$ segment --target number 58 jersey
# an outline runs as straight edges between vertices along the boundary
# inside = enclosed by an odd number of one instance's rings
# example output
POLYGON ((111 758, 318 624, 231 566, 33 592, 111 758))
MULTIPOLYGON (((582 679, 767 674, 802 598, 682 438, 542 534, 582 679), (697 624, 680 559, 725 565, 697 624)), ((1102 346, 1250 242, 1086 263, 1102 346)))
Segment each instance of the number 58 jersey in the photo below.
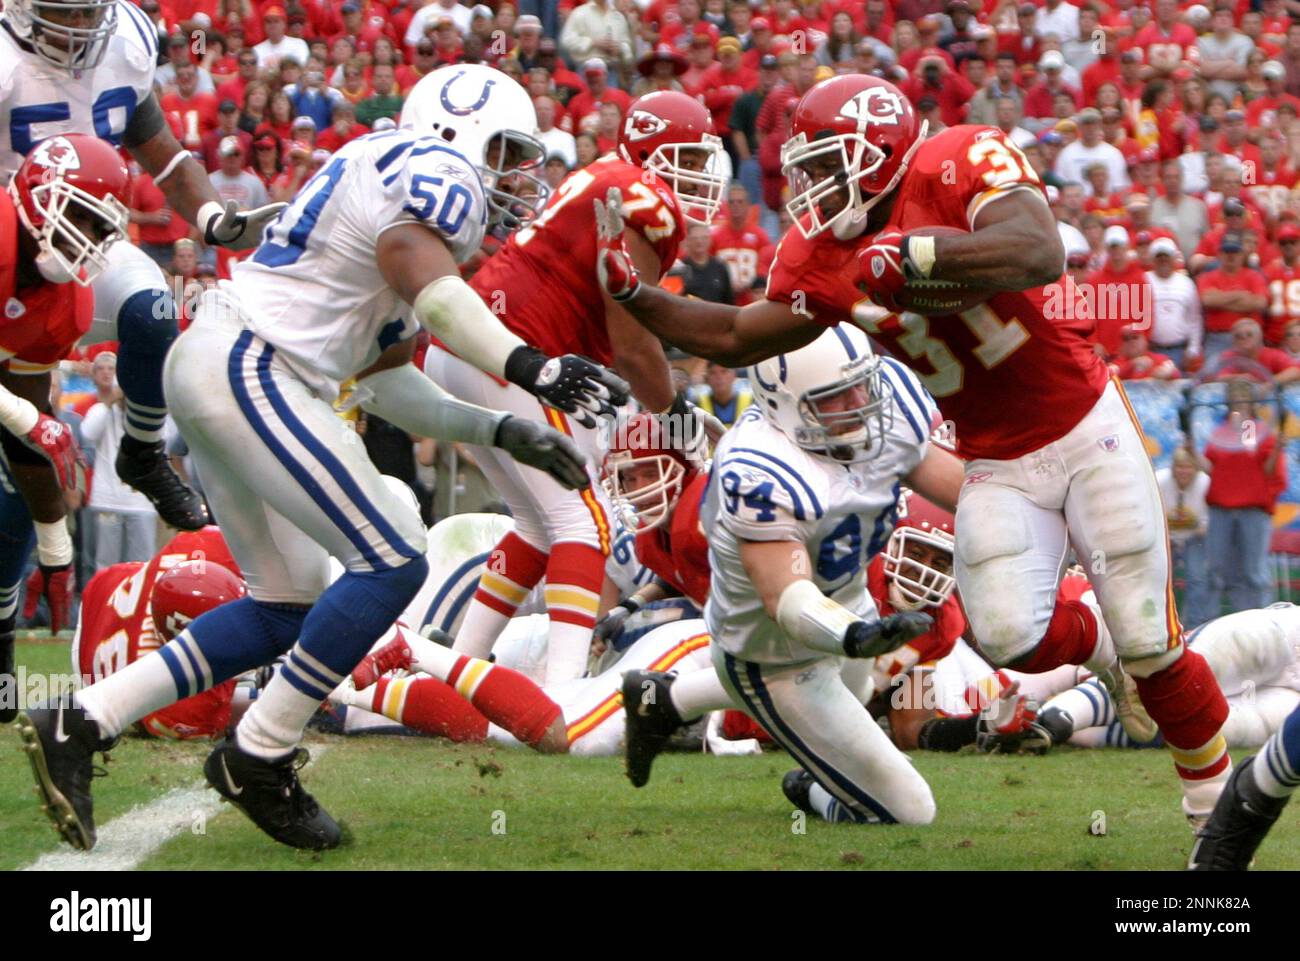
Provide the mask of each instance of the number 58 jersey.
MULTIPOLYGON (((897 315, 878 307, 858 285, 858 254, 876 239, 872 233, 844 243, 827 232, 808 240, 796 229, 784 237, 769 275, 767 297, 809 312, 827 326, 843 322, 856 323, 894 356, 916 371, 946 417, 954 422, 958 452, 964 458, 1016 459, 1063 437, 1094 407, 1107 383, 1106 367, 1086 339, 1093 327, 1091 306, 1064 273, 1053 285, 1020 291, 1001 291, 964 314, 947 316, 897 315)), ((965 125, 947 128, 921 145, 900 184, 886 229, 905 233, 929 226, 947 226, 968 232, 983 208, 1015 192, 1043 198, 1038 177, 1021 151, 997 128, 965 125)))
POLYGON ((368 135, 346 144, 303 186, 293 201, 266 230, 254 256, 235 265, 219 296, 234 299, 243 325, 275 347, 303 381, 327 402, 336 399, 339 383, 372 364, 385 349, 416 334, 417 324, 409 309, 383 277, 375 254, 379 239, 389 228, 419 223, 439 235, 458 264, 468 259, 481 246, 487 223, 487 206, 478 169, 439 139, 399 130, 368 135))
POLYGON ((811 562, 810 580, 827 596, 867 620, 878 616, 867 588, 866 566, 885 546, 894 526, 901 483, 924 459, 934 406, 914 374, 892 359, 883 358, 880 378, 892 393, 884 442, 874 458, 851 465, 805 451, 764 418, 757 406, 749 408, 719 442, 702 511, 703 528, 708 532, 711 581, 704 616, 714 643, 735 656, 760 663, 793 663, 826 656, 787 634, 767 612, 741 561, 740 548, 743 541, 792 541, 804 544, 811 562))

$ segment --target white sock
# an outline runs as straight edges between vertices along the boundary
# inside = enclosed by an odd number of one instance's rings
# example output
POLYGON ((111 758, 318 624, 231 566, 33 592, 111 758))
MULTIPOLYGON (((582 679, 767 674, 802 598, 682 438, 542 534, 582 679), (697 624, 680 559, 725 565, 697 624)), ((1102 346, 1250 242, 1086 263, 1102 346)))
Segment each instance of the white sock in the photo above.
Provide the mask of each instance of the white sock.
POLYGON ((134 722, 157 710, 176 703, 179 698, 173 676, 162 656, 156 650, 140 658, 105 678, 78 691, 74 699, 97 724, 103 736, 109 738, 118 736, 134 722))
POLYGON ((1114 715, 1112 702, 1103 685, 1092 679, 1051 698, 1043 706, 1043 710, 1050 708, 1060 708, 1072 718, 1076 731, 1097 726, 1104 727, 1112 720, 1114 715))
POLYGON ((715 670, 711 668, 692 672, 678 677, 670 687, 670 700, 684 721, 692 721, 710 711, 737 707, 731 697, 723 686, 715 670))
POLYGON ((1084 596, 1082 603, 1093 615, 1096 621, 1097 631, 1097 640, 1092 654, 1082 665, 1094 674, 1101 674, 1107 671, 1115 662, 1117 655, 1110 632, 1106 626, 1099 606, 1089 593, 1084 596))
POLYGON ((551 620, 548 640, 545 682, 542 686, 551 686, 583 677, 586 673, 592 638, 592 627, 588 625, 577 625, 551 620))
POLYGON ((239 748, 250 754, 268 760, 277 760, 292 752, 297 746, 307 723, 321 704, 321 700, 302 693, 279 672, 272 680, 249 709, 236 729, 236 741, 239 748))
POLYGON ((402 635, 412 650, 412 668, 435 677, 440 680, 446 682, 457 662, 464 656, 476 657, 468 651, 461 651, 448 648, 408 631, 403 631, 402 635))

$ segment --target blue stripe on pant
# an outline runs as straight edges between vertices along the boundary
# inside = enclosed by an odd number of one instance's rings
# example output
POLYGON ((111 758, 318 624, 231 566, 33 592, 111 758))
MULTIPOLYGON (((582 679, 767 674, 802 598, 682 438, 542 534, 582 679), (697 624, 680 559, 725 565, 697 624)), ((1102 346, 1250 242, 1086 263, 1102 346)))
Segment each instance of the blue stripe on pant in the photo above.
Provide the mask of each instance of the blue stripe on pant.
POLYGON ((779 714, 762 677, 761 665, 740 660, 724 652, 725 663, 730 681, 752 715, 777 742, 783 747, 829 792, 840 800, 859 822, 878 821, 882 823, 898 823, 891 813, 850 778, 818 757, 779 714), (742 665, 744 670, 744 680, 739 672, 742 665))
POLYGON ((422 556, 421 552, 406 542, 368 499, 344 466, 292 411, 275 384, 269 368, 275 351, 266 344, 256 359, 257 385, 280 422, 274 426, 259 412, 246 380, 244 364, 253 342, 253 333, 244 330, 231 352, 228 368, 230 386, 242 413, 260 439, 329 520, 348 540, 374 570, 386 570, 401 566, 406 561, 422 556), (278 431, 293 437, 311 455, 338 486, 347 504, 338 504, 312 475, 310 470, 293 455, 277 436, 278 431), (378 551, 346 516, 346 506, 357 509, 386 543, 378 551))

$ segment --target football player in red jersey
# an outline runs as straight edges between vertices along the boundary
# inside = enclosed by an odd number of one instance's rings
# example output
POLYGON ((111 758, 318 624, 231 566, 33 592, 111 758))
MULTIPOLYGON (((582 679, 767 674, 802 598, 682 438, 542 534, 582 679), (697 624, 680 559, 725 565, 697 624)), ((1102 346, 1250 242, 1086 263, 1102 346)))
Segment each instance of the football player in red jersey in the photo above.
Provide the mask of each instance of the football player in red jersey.
MULTIPOLYGON (((683 397, 675 392, 661 343, 602 291, 596 273, 597 240, 591 200, 617 193, 627 214, 630 254, 643 274, 656 280, 672 266, 688 220, 707 224, 718 211, 724 183, 716 167, 721 147, 707 109, 684 94, 666 91, 646 95, 631 103, 621 131, 618 155, 602 158, 565 179, 538 218, 518 231, 474 276, 471 284, 508 329, 544 352, 559 344, 616 368, 645 410, 669 415, 679 448, 695 448, 699 443, 695 419, 683 397)), ((534 471, 495 457, 493 451, 475 451, 478 464, 512 510, 516 528, 498 544, 456 639, 456 651, 484 659, 521 601, 543 576, 551 626, 546 684, 580 677, 586 668, 612 530, 607 500, 598 482, 575 493, 534 471)), ((426 354, 425 372, 442 387, 465 400, 490 401, 520 417, 545 420, 570 436, 597 462, 597 431, 502 383, 436 345, 426 354)))
MULTIPOLYGON (((98 681, 173 639, 186 625, 204 613, 246 593, 238 569, 217 527, 211 525, 196 532, 182 532, 147 563, 134 562, 117 564, 96 573, 83 591, 81 612, 72 648, 73 667, 87 682, 98 681)), ((153 736, 183 739, 222 735, 229 723, 235 680, 231 679, 144 717, 137 728, 153 736)))
POLYGON ((1085 339, 1092 325, 1078 292, 1062 274, 1064 253, 1039 179, 1016 146, 996 129, 966 125, 949 128, 928 139, 910 104, 892 84, 864 75, 824 80, 801 98, 783 154, 797 226, 782 243, 770 273, 766 301, 742 308, 685 300, 639 284, 632 261, 619 243, 619 212, 599 209, 603 248, 598 264, 606 290, 655 333, 692 354, 737 367, 806 344, 830 323, 855 322, 920 374, 946 418, 954 422, 959 453, 967 459, 960 495, 956 575, 976 637, 993 661, 1033 674, 1067 663, 1087 663, 1115 685, 1129 725, 1142 726, 1122 673, 1107 661, 1112 642, 1170 748, 1184 789, 1184 810, 1196 825, 1211 811, 1232 767, 1221 732, 1228 706, 1203 658, 1186 650, 1174 601, 1163 512, 1140 430, 1122 391, 1085 339), (990 296, 958 316, 930 317, 905 310, 909 284, 927 280, 954 282, 990 296), (1081 604, 1056 598, 1062 563, 1070 547, 1086 559, 1105 622, 1081 604), (936 225, 958 228, 961 235, 925 236, 916 230, 936 225))
POLYGON ((57 633, 71 597, 73 546, 67 529, 64 491, 84 490, 85 466, 70 429, 54 416, 50 401, 51 374, 92 325, 93 297, 89 284, 104 269, 107 249, 126 234, 131 181, 127 169, 113 147, 91 136, 73 134, 49 138, 32 149, 0 198, 0 301, 5 315, 0 325, 0 471, 0 529, 6 542, 0 558, 0 724, 14 720, 16 688, 12 686, 14 630, 18 590, 33 541, 37 544, 43 591, 50 604, 51 628, 57 633))

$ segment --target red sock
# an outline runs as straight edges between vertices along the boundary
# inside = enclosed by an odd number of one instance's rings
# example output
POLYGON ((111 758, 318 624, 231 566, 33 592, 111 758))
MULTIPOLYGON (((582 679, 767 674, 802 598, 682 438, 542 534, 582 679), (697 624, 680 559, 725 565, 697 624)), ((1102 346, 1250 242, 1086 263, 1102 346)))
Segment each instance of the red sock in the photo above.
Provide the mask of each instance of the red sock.
POLYGON ((395 679, 382 677, 375 683, 371 709, 414 730, 460 742, 481 742, 486 738, 489 720, 467 701, 459 696, 451 686, 435 678, 423 677, 395 679))
POLYGON ((462 656, 449 675, 447 683, 479 713, 530 746, 535 746, 562 712, 560 707, 529 679, 516 671, 477 659, 462 656))
POLYGON ((1092 611, 1079 601, 1058 601, 1047 630, 1038 644, 1029 654, 1008 666, 1019 672, 1035 674, 1044 673, 1066 664, 1083 664, 1092 655, 1097 643, 1097 625, 1092 611))
POLYGON ((1186 780, 1204 780, 1220 774, 1230 762, 1221 730, 1228 716, 1228 704, 1204 657, 1188 648, 1177 661, 1149 677, 1135 679, 1143 706, 1159 727, 1166 743, 1171 749, 1179 776, 1186 780))
POLYGON ((585 670, 604 580, 606 552, 583 543, 566 542, 553 545, 546 575, 545 597, 550 621, 548 657, 546 683, 552 684, 582 676, 585 670))
POLYGON ((530 591, 546 573, 549 555, 524 540, 513 531, 506 534, 490 554, 473 599, 507 617, 511 617, 530 591))

